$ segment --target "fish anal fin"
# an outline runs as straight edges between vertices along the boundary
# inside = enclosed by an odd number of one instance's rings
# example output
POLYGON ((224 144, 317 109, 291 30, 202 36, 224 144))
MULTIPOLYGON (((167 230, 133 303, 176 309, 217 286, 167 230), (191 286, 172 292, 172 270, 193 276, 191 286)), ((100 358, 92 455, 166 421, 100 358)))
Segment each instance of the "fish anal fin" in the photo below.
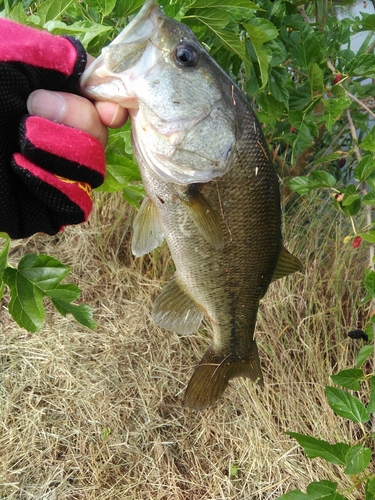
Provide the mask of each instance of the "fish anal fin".
POLYGON ((282 278, 297 271, 301 271, 303 267, 299 259, 293 255, 287 250, 282 246, 279 256, 277 264, 272 279, 272 281, 282 278))
POLYGON ((249 378, 255 382, 256 380, 263 386, 263 381, 260 364, 257 346, 253 340, 249 355, 245 358, 240 358, 233 354, 227 355, 215 352, 212 347, 207 350, 201 361, 190 380, 184 396, 183 405, 190 408, 200 410, 212 405, 219 399, 225 390, 230 379, 237 377, 249 378))
POLYGON ((204 197, 194 185, 190 185, 188 189, 183 193, 179 193, 179 198, 196 227, 205 240, 209 243, 216 249, 223 248, 224 242, 223 237, 223 233, 218 216, 204 197))
POLYGON ((194 332, 199 328, 203 315, 202 311, 184 288, 176 276, 165 286, 161 293, 156 299, 153 306, 152 315, 154 322, 164 328, 182 334, 190 334, 194 332))
POLYGON ((162 244, 163 240, 164 240, 163 231, 157 211, 157 210, 153 202, 146 196, 143 201, 139 210, 134 220, 133 225, 132 250, 133 255, 139 257, 150 252, 162 244))

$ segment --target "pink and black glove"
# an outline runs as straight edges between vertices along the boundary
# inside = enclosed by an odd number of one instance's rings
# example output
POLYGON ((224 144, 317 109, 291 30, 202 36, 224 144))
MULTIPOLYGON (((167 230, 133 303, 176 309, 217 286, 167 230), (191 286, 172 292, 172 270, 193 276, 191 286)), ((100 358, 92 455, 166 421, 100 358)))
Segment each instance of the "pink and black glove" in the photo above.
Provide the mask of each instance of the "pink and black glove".
POLYGON ((20 25, 0 17, 0 231, 6 232, 13 238, 24 238, 36 232, 43 232, 51 235, 57 233, 64 225, 80 223, 86 220, 92 208, 92 188, 98 186, 103 182, 105 173, 105 160, 103 147, 99 141, 83 131, 50 121, 44 118, 27 114, 26 101, 32 90, 43 89, 78 93, 78 82, 86 64, 86 53, 79 41, 69 37, 56 36, 20 25))

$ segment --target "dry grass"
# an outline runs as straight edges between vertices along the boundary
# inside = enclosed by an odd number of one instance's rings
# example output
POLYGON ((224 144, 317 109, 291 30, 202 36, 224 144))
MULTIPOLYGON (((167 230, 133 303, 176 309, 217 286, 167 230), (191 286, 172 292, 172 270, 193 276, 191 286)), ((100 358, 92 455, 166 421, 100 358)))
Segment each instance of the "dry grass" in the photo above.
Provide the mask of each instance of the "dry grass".
MULTIPOLYGON (((233 381, 218 405, 201 413, 181 408, 182 395, 193 369, 208 345, 210 333, 207 325, 189 338, 161 330, 152 323, 149 310, 164 277, 170 277, 172 266, 165 248, 151 258, 136 261, 130 256, 128 230, 132 213, 123 214, 124 206, 118 197, 100 196, 90 226, 70 228, 55 238, 39 236, 14 244, 11 258, 17 261, 24 252, 45 252, 72 266, 72 279, 83 289, 83 298, 93 309, 100 327, 91 332, 68 318, 62 318, 49 308, 45 326, 39 333, 31 335, 20 329, 10 320, 3 301, 0 322, 0 386, 1 410, 0 451, 0 497, 11 500, 146 499, 164 500, 275 499, 282 493, 295 488, 305 489, 309 481, 323 479, 337 480, 345 487, 349 484, 337 466, 328 465, 320 459, 308 460, 285 431, 301 432, 334 441, 353 441, 358 429, 332 414, 323 391, 331 373, 350 366, 360 346, 347 339, 347 331, 356 327, 359 320, 356 303, 361 293, 364 253, 341 244, 345 231, 337 218, 325 204, 301 206, 288 216, 285 231, 288 247, 306 263, 306 272, 273 284, 261 306, 257 330, 266 386, 261 391, 246 380, 233 381), (239 466, 236 476, 230 474, 232 465, 239 466)), ((363 499, 363 491, 345 492, 350 499, 363 499)))

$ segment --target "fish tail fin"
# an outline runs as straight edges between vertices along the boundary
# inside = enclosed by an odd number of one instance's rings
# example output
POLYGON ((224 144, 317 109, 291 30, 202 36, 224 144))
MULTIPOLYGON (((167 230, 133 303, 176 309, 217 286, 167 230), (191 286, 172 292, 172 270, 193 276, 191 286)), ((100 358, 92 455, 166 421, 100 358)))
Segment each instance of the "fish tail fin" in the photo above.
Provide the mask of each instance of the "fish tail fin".
POLYGON ((260 362, 256 343, 253 340, 249 356, 245 358, 240 358, 234 354, 226 355, 214 351, 212 347, 207 350, 201 361, 190 380, 184 396, 183 405, 195 409, 200 410, 212 405, 218 400, 225 390, 230 379, 237 377, 251 378, 254 382, 258 380, 260 384, 263 384, 260 362))

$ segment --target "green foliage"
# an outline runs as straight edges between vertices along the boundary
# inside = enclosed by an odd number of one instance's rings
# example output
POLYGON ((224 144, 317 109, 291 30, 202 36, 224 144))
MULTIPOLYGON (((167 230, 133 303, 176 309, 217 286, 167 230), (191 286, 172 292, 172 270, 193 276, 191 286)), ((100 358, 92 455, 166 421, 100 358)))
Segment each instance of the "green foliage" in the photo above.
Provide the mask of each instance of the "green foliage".
POLYGON ((44 297, 49 297, 56 309, 64 316, 70 312, 79 323, 93 329, 97 325, 92 319, 92 310, 86 305, 78 305, 71 303, 79 298, 81 290, 74 284, 61 284, 61 280, 65 278, 71 269, 57 260, 47 255, 28 254, 21 258, 16 269, 7 264, 10 241, 9 237, 4 233, 0 233, 0 238, 6 240, 0 254, 0 289, 3 294, 5 284, 9 289, 11 299, 8 306, 8 310, 15 321, 23 328, 31 332, 35 332, 40 329, 43 324, 45 313, 43 301, 44 297))
POLYGON ((347 497, 340 495, 337 491, 337 483, 325 480, 317 482, 313 482, 308 485, 306 494, 298 490, 294 490, 283 495, 278 498, 278 500, 347 500, 347 497))
POLYGON ((141 201, 145 195, 144 189, 141 183, 141 177, 130 146, 131 142, 129 125, 126 125, 122 130, 110 130, 108 144, 106 152, 106 162, 107 166, 105 183, 97 190, 102 190, 108 192, 122 191, 126 201, 139 209, 141 201))
MULTIPOLYGON (((375 375, 367 375, 365 371, 359 368, 373 355, 373 343, 361 349, 357 357, 357 368, 343 370, 336 374, 331 376, 332 381, 345 389, 327 386, 326 393, 329 406, 339 416, 361 425, 363 436, 362 440, 352 445, 341 442, 332 444, 325 440, 293 432, 286 433, 296 439, 308 457, 312 459, 317 458, 323 459, 330 463, 340 466, 345 474, 352 477, 353 487, 358 488, 363 485, 365 493, 365 499, 370 500, 375 499, 375 475, 367 472, 370 465, 372 450, 363 443, 372 441, 372 433, 370 429, 366 430, 362 424, 370 422, 371 416, 375 409, 375 375), (358 397, 348 391, 360 392, 363 386, 369 387, 370 391, 367 404, 362 402, 363 397, 358 397)), ((325 481, 317 483, 311 483, 307 488, 307 493, 295 490, 281 496, 277 500, 328 498, 348 498, 337 493, 338 484, 325 481)))

